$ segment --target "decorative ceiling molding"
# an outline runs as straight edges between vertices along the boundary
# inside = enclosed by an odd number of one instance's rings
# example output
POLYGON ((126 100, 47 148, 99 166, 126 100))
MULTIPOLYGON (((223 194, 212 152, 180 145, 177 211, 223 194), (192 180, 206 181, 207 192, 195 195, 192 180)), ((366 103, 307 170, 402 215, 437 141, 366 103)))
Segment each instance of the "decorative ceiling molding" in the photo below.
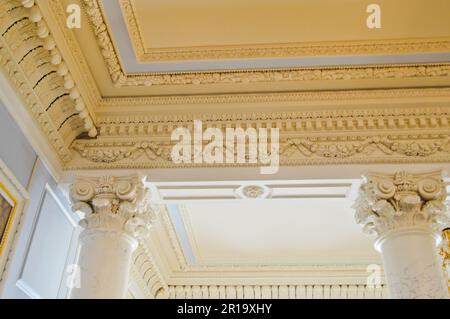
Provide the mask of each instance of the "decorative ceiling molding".
MULTIPOLYGON (((57 70, 51 72, 63 79, 63 88, 67 91, 66 95, 73 101, 75 110, 77 113, 73 115, 81 119, 84 125, 84 131, 88 132, 90 137, 94 137, 98 134, 92 117, 87 109, 83 99, 75 83, 71 73, 64 60, 59 49, 59 47, 49 29, 46 21, 43 16, 39 6, 35 1, 23 0, 21 3, 26 9, 29 22, 36 25, 35 31, 42 44, 40 48, 45 51, 46 50, 50 58, 50 62, 57 70)), ((34 65, 34 67, 39 66, 39 61, 34 60, 30 60, 34 65)), ((35 46, 31 51, 36 49, 35 46)), ((21 64, 22 60, 17 63, 21 64)), ((26 38, 23 42, 27 42, 26 38)), ((33 67, 33 65, 29 65, 29 67, 33 67)), ((31 53, 29 50, 27 54, 31 53)))
MULTIPOLYGON (((306 105, 319 102, 328 102, 327 107, 335 107, 339 106, 339 112, 363 113, 368 111, 356 109, 354 107, 367 103, 367 100, 386 100, 392 103, 403 99, 414 98, 414 101, 419 102, 426 101, 426 99, 440 98, 450 103, 450 88, 446 87, 440 88, 423 88, 364 90, 319 91, 276 92, 264 93, 250 93, 190 95, 148 96, 119 97, 103 98, 99 103, 98 113, 101 115, 120 107, 156 106, 177 105, 189 105, 193 106, 197 105, 214 104, 243 104, 258 103, 258 108, 264 103, 277 103, 273 106, 277 106, 282 103, 295 102, 295 106, 306 105), (342 109, 342 105, 355 106, 350 110, 346 111, 342 109)), ((170 116, 165 115, 165 118, 170 118, 170 116)))
POLYGON ((158 268, 151 259, 148 249, 144 243, 141 243, 136 251, 133 256, 132 275, 133 280, 138 284, 142 292, 144 292, 145 296, 150 299, 154 299, 160 291, 168 291, 168 286, 164 282, 158 268))
MULTIPOLYGON (((246 129, 251 128, 278 128, 280 132, 280 165, 333 164, 368 163, 447 162, 450 154, 450 109, 446 107, 426 108, 405 108, 349 110, 327 110, 311 112, 259 112, 235 114, 225 113, 203 115, 198 119, 205 121, 204 127, 224 130, 229 127, 246 129)), ((94 140, 76 140, 71 147, 76 153, 76 159, 67 165, 68 169, 146 168, 189 167, 213 167, 256 166, 249 164, 173 164, 170 156, 172 148, 175 144, 170 138, 172 131, 178 127, 193 129, 192 115, 150 117, 142 116, 114 117, 99 117, 99 137, 94 140)))
POLYGON ((365 285, 325 284, 316 284, 312 285, 180 285, 170 286, 167 292, 161 292, 156 298, 183 299, 383 299, 388 298, 388 294, 386 285, 380 285, 380 287, 372 287, 365 285))
MULTIPOLYGON (((438 134, 420 134, 402 133, 404 134, 374 135, 347 135, 339 136, 332 134, 325 136, 312 136, 301 138, 285 138, 280 141, 280 165, 349 164, 372 163, 422 163, 426 162, 441 163, 447 163, 450 155, 450 135, 438 134)), ((76 153, 75 159, 66 165, 66 170, 99 169, 132 169, 190 167, 214 167, 261 166, 261 164, 242 163, 224 164, 189 163, 174 164, 169 156, 175 143, 168 141, 156 141, 149 138, 132 141, 128 137, 120 141, 112 141, 108 139, 92 141, 80 140, 75 141, 72 148, 76 153)))
POLYGON ((43 1, 39 1, 38 4, 44 19, 48 26, 56 43, 58 43, 58 47, 64 59, 77 86, 89 112, 96 123, 96 116, 95 112, 101 98, 101 94, 97 86, 93 75, 86 59, 83 54, 82 48, 75 35, 75 32, 67 27, 67 14, 64 6, 64 2, 59 0, 47 0, 43 1))
MULTIPOLYGON (((15 85, 56 151, 65 170, 78 169, 147 168, 186 167, 190 165, 174 165, 169 158, 172 143, 169 138, 172 130, 180 126, 191 128, 193 118, 205 121, 206 127, 279 128, 281 139, 281 165, 367 163, 446 162, 448 157, 449 115, 449 88, 406 89, 277 93, 139 97, 95 99, 94 93, 84 93, 96 87, 91 76, 82 77, 78 74, 89 71, 73 32, 62 26, 65 15, 62 4, 55 0, 49 0, 47 4, 24 1, 29 9, 24 8, 19 0, 1 2, 7 14, 0 17, 3 33, 0 47, 3 69, 11 81, 15 85), (77 80, 83 82, 79 90, 75 87, 72 69, 76 70, 77 80), (95 139, 88 139, 83 135, 87 130, 98 135, 95 139), (89 101, 97 103, 86 108, 83 98, 90 95, 89 101), (217 112, 210 106, 218 103, 224 111, 217 112), (272 110, 276 107, 281 111, 264 111, 262 107, 272 110), (50 25, 55 29, 61 28, 60 32, 51 32, 50 25), (166 106, 177 106, 177 112, 166 106), (71 65, 80 60, 79 67, 71 65), (63 61, 63 56, 68 58, 67 65, 63 61), (55 17, 53 22, 45 21, 55 17), (68 55, 66 50, 74 50, 68 55), (179 108, 189 105, 185 110, 179 108), (88 109, 96 112, 92 115, 88 109)), ((448 64, 410 66, 385 66, 349 68, 344 67, 337 79, 348 79, 343 74, 351 69, 356 70, 355 76, 404 77, 449 77, 450 68, 448 64)), ((87 14, 109 64, 114 63, 118 82, 128 77, 122 70, 97 0, 83 0, 87 14)), ((313 77, 336 78, 326 70, 304 70, 298 72, 313 72, 313 77)), ((252 72, 279 72, 271 70, 243 72, 248 75, 252 72)))
POLYGON ((227 124, 234 124, 245 128, 254 126, 269 127, 273 126, 290 131, 312 131, 367 129, 381 129, 386 128, 390 129, 417 128, 440 128, 445 129, 450 127, 450 107, 410 107, 406 106, 400 107, 383 108, 357 107, 351 107, 352 103, 347 101, 347 109, 338 103, 336 108, 334 103, 325 110, 284 111, 274 112, 261 111, 245 112, 205 112, 197 114, 148 115, 133 115, 99 116, 98 123, 102 135, 115 136, 121 136, 125 133, 132 135, 137 135, 149 133, 168 134, 170 135, 173 129, 179 126, 192 126, 194 120, 202 120, 212 127, 225 128, 227 124), (126 126, 126 132, 122 131, 126 126), (143 132, 141 126, 145 127, 143 132))
POLYGON ((58 74, 58 70, 52 63, 53 59, 61 60, 56 48, 52 48, 54 55, 47 49, 50 44, 39 37, 40 31, 48 36, 48 30, 43 24, 39 30, 34 22, 30 21, 28 9, 24 8, 19 0, 15 1, 1 1, 0 6, 1 12, 9 12, 0 16, 1 35, 0 40, 0 58, 3 71, 7 77, 21 95, 25 104, 49 139, 59 157, 64 164, 73 158, 69 147, 71 143, 78 135, 84 131, 83 122, 79 117, 69 91, 65 86, 64 78, 58 74))
POLYGON ((135 0, 119 0, 120 6, 137 59, 141 63, 147 62, 181 60, 234 59, 271 58, 275 57, 312 56, 351 55, 374 54, 422 53, 429 52, 448 52, 450 49, 450 39, 441 38, 439 39, 419 39, 397 40, 371 41, 350 42, 296 43, 267 45, 244 45, 234 46, 230 45, 216 46, 185 47, 167 48, 147 48, 144 43, 143 27, 141 26, 137 17, 137 10, 135 4, 135 0))
MULTIPOLYGON (((352 66, 280 69, 242 70, 182 72, 127 74, 122 65, 105 20, 101 5, 98 0, 83 0, 86 12, 89 19, 109 72, 113 83, 118 87, 164 85, 190 85, 236 83, 246 84, 250 83, 290 81, 329 81, 359 79, 375 79, 437 77, 450 77, 450 64, 445 63, 429 64, 389 65, 370 65, 352 66)), ((392 45, 387 51, 394 52, 399 49, 398 46, 392 45)), ((421 45, 427 47, 426 42, 421 45)), ((411 43, 407 47, 411 50, 411 43)))

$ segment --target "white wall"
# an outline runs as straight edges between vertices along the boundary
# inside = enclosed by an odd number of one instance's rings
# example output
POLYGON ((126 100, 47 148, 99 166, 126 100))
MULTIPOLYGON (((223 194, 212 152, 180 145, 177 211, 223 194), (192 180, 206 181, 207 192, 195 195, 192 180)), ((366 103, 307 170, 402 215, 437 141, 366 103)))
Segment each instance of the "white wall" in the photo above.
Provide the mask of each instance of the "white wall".
POLYGON ((23 216, 15 237, 14 250, 7 269, 6 275, 0 285, 0 298, 65 298, 68 291, 65 278, 71 274, 67 271, 75 259, 76 245, 79 229, 77 225, 77 216, 71 211, 67 200, 58 187, 46 168, 37 157, 35 152, 9 114, 0 102, 0 157, 6 164, 29 194, 30 199, 26 212, 23 216))

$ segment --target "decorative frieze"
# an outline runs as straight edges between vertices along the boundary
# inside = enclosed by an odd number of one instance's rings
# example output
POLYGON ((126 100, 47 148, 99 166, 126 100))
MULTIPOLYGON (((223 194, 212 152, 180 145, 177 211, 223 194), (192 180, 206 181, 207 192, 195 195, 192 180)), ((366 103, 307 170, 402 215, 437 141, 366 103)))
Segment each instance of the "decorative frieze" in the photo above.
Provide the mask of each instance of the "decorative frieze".
MULTIPOLYGON (((280 147, 280 165, 327 164, 358 163, 387 163, 436 162, 447 162, 450 155, 450 135, 440 134, 403 134, 359 136, 355 135, 317 135, 309 137, 287 137, 285 132, 281 134, 280 147)), ((76 158, 66 167, 71 169, 92 168, 145 168, 168 167, 195 167, 230 166, 251 166, 256 164, 227 164, 187 163, 173 164, 171 157, 171 152, 175 142, 170 141, 170 137, 158 139, 160 140, 139 138, 134 140, 126 140, 120 139, 113 141, 106 139, 90 140, 76 140, 71 148, 77 153, 76 158)))

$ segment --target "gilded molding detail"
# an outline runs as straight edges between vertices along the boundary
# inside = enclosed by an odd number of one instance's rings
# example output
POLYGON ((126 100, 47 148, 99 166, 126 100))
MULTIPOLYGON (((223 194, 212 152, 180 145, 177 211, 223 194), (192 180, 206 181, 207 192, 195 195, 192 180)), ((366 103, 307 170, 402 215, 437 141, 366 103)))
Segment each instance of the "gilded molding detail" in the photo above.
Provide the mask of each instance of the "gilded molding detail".
POLYGON ((362 224, 366 232, 381 236, 391 231, 407 228, 423 228, 427 230, 432 230, 440 234, 441 229, 447 225, 450 220, 448 209, 444 202, 447 196, 446 186, 442 178, 442 172, 436 172, 421 174, 414 174, 403 170, 392 175, 388 174, 369 173, 361 187, 358 199, 355 205, 356 212, 355 216, 357 223, 362 224))
MULTIPOLYGON (((134 86, 171 85, 189 85, 231 83, 248 83, 282 81, 342 80, 361 79, 415 78, 420 77, 450 77, 450 64, 428 64, 385 66, 371 66, 312 68, 302 68, 270 70, 234 70, 228 71, 153 73, 128 75, 121 66, 119 58, 110 35, 98 0, 84 0, 85 7, 95 35, 113 82, 117 87, 134 86)), ((394 45, 388 49, 392 52, 398 52, 399 48, 394 45)), ((420 44, 423 46, 428 44, 420 44)), ((412 49, 408 46, 408 50, 412 49)))
POLYGON ((70 194, 74 211, 80 211, 85 214, 84 219, 79 223, 83 228, 90 229, 107 229, 125 233, 134 237, 141 238, 146 236, 152 224, 156 217, 154 211, 150 206, 149 199, 149 192, 142 180, 139 176, 121 177, 104 176, 102 177, 80 177, 71 185, 70 194))

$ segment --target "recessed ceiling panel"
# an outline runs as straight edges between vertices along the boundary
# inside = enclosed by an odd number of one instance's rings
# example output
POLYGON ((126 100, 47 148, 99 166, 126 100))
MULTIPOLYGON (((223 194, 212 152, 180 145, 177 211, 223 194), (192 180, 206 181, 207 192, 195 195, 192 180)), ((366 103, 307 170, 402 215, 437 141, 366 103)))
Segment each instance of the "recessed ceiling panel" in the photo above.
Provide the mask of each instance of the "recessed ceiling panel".
MULTIPOLYGON (((378 1, 381 9, 381 29, 368 29, 366 21, 369 15, 367 11, 368 2, 363 0, 332 1, 328 0, 230 0, 197 0, 193 1, 177 0, 119 0, 137 58, 142 62, 158 60, 181 60, 226 58, 285 57, 322 54, 338 55, 352 53, 364 53, 364 49, 358 52, 359 41, 370 41, 381 46, 397 40, 404 44, 412 40, 450 37, 450 20, 447 15, 450 10, 450 2, 443 0, 412 0, 378 1)), ((414 52, 414 47, 408 48, 414 52)))
POLYGON ((343 265, 366 264, 378 261, 378 253, 373 250, 373 238, 363 234, 360 226, 356 224, 349 201, 337 199, 307 199, 303 200, 277 200, 245 201, 221 203, 189 203, 178 207, 179 214, 172 212, 171 216, 177 226, 177 232, 188 259, 195 265, 343 265), (179 229, 181 224, 185 229, 179 229))

